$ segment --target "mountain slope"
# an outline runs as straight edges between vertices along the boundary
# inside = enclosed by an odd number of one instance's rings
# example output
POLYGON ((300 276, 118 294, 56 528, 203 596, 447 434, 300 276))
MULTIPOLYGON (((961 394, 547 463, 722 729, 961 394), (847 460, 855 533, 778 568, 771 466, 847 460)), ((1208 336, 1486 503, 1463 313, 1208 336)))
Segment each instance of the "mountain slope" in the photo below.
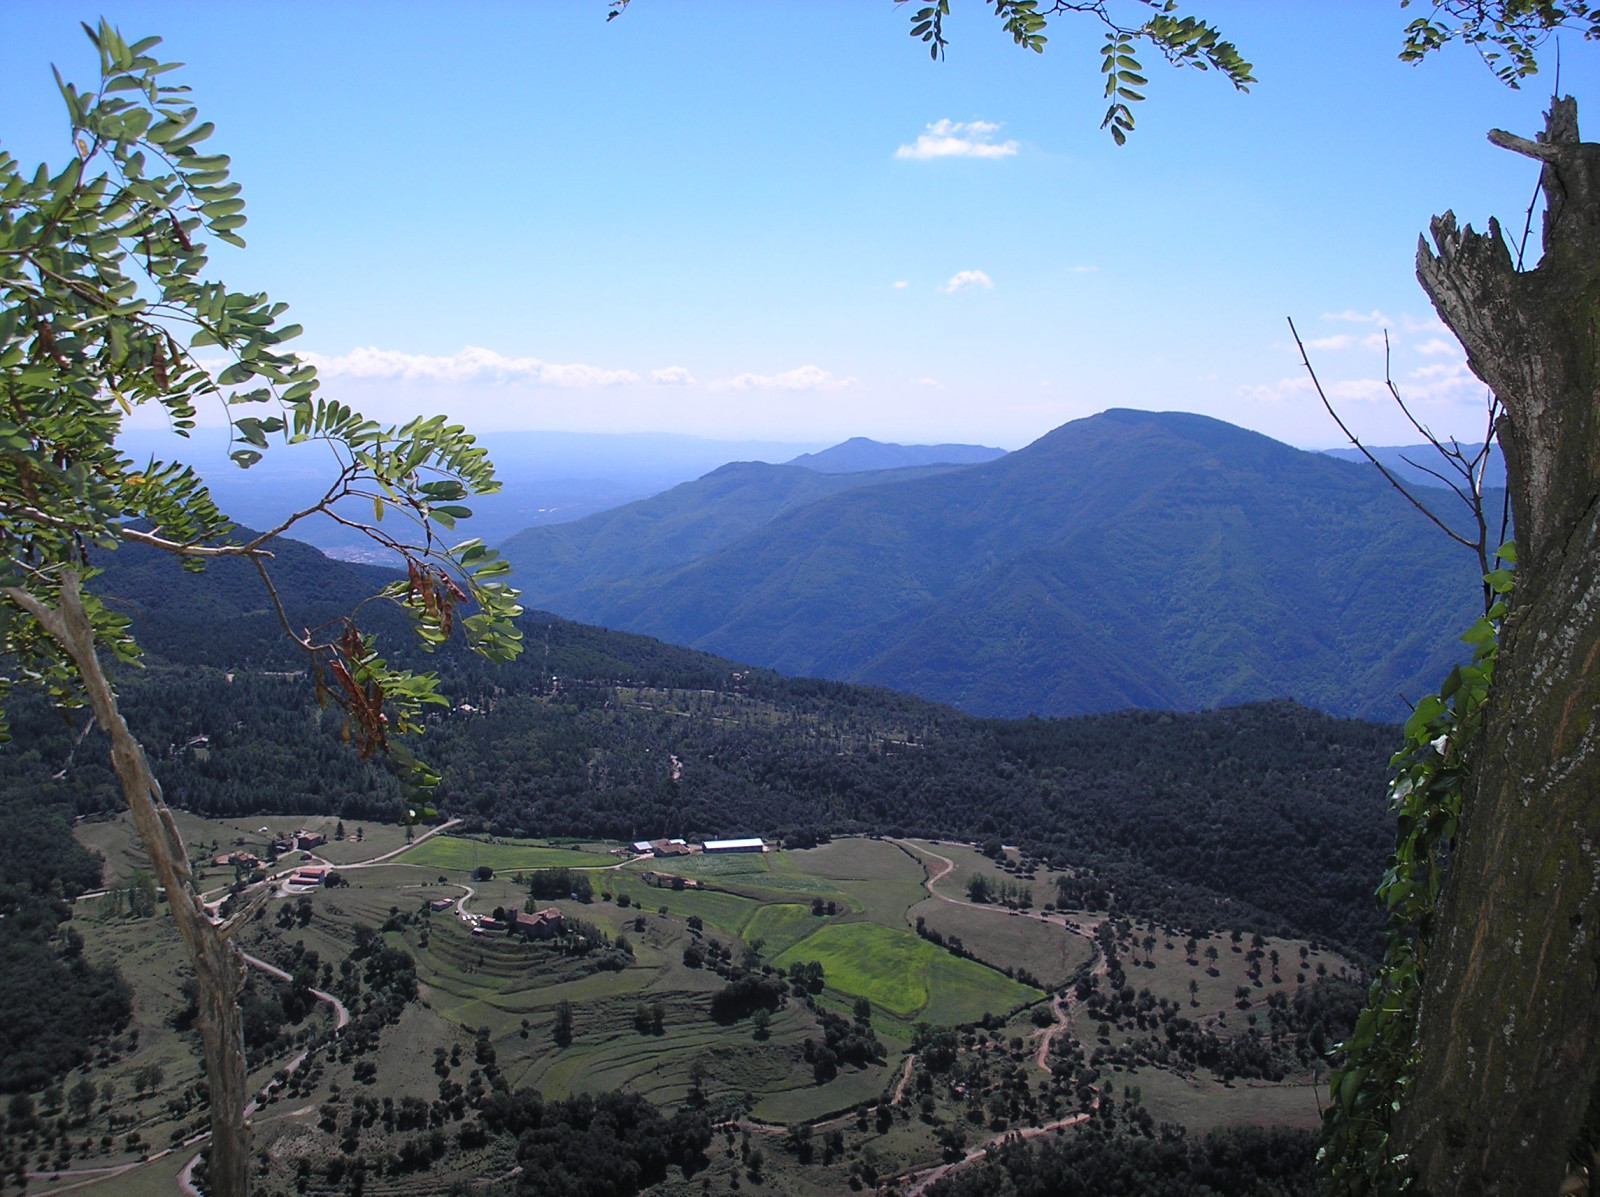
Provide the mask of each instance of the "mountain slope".
POLYGON ((686 565, 647 569, 545 603, 562 615, 657 636, 787 672, 891 686, 986 714, 1079 714, 1134 705, 1192 708, 1286 696, 1331 711, 1389 718, 1404 711, 1403 699, 1434 686, 1460 649, 1454 635, 1470 620, 1478 595, 1470 557, 1449 545, 1374 472, 1200 416, 1114 410, 1061 427, 1033 444, 988 464, 837 494, 782 513, 741 539, 686 565))
POLYGON ((842 491, 929 476, 956 468, 948 465, 828 474, 794 465, 736 461, 658 495, 567 523, 528 528, 505 541, 500 550, 515 569, 515 580, 529 603, 560 611, 582 603, 574 592, 628 578, 650 570, 681 566, 733 543, 781 515, 842 491))
POLYGON ((979 464, 1004 456, 1004 450, 984 446, 960 444, 908 445, 878 442, 865 437, 855 437, 824 450, 797 456, 787 463, 823 473, 833 474, 937 464, 979 464))

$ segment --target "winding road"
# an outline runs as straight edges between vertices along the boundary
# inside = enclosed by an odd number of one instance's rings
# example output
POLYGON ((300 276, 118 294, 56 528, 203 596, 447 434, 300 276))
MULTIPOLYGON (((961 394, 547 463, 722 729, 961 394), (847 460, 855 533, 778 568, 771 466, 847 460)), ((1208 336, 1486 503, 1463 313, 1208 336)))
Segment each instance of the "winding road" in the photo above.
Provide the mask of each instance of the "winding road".
MULTIPOLYGON (((904 1174, 893 1181, 905 1197, 918 1197, 940 1178, 983 1157, 990 1147, 1013 1138, 1025 1140, 1080 1124, 1089 1117, 1089 1113, 1079 1113, 1041 1126, 1005 1131, 982 1140, 960 1160, 904 1174)), ((923 861, 925 872, 924 887, 931 897, 953 904, 1009 917, 1014 916, 1011 910, 952 897, 936 890, 936 883, 949 875, 956 867, 953 860, 928 848, 904 840, 884 837, 915 858, 923 861), (924 857, 933 859, 938 865, 929 865, 924 857)), ((1051 1006, 1055 1022, 1037 1033, 1042 1041, 1034 1057, 1037 1068, 1049 1071, 1048 1056, 1053 1039, 1070 1025, 1070 999, 1064 992, 1053 996, 1051 1006)), ((1090 940, 1091 946, 1098 921, 1091 925, 1070 922, 1063 916, 1057 919, 1041 913, 1027 913, 1023 917, 1034 918, 1090 940)), ((1095 946, 1095 973, 1103 976, 1106 966, 1104 956, 1095 946)), ((908 1058, 906 1071, 894 1096, 897 1104, 909 1077, 911 1062, 908 1058)))
MULTIPOLYGON (((176 1150, 185 1150, 204 1142, 210 1135, 206 1132, 186 1140, 175 1148, 165 1148, 139 1160, 107 1167, 27 1172, 27 1179, 41 1181, 82 1178, 73 1183, 52 1189, 51 1193, 64 1193, 113 1179, 166 1157, 176 1150)), ((362 861, 338 865, 319 856, 313 857, 317 863, 338 870, 352 870, 379 865, 458 824, 461 819, 450 819, 399 848, 362 861)), ((308 992, 318 1001, 329 1005, 335 1015, 335 1032, 348 1025, 350 1017, 347 1007, 332 994, 308 986, 308 992)), ((198 1153, 185 1164, 176 1179, 179 1190, 188 1197, 201 1197, 191 1177, 200 1157, 198 1153)), ((240 949, 240 955, 246 964, 285 982, 293 980, 289 973, 240 949)), ((288 892, 278 881, 304 866, 304 862, 271 875, 256 886, 277 886, 278 896, 288 896, 288 892)), ((216 908, 226 896, 226 888, 220 888, 201 895, 214 920, 216 908)), ((245 1117, 249 1119, 259 1107, 259 1100, 280 1083, 273 1080, 245 1107, 245 1117)), ((309 1052, 303 1051, 280 1070, 290 1074, 303 1064, 309 1052)), ((464 915, 464 903, 473 896, 473 889, 463 886, 466 892, 456 903, 457 912, 464 915)), ((75 901, 104 896, 107 889, 80 894, 75 901)))

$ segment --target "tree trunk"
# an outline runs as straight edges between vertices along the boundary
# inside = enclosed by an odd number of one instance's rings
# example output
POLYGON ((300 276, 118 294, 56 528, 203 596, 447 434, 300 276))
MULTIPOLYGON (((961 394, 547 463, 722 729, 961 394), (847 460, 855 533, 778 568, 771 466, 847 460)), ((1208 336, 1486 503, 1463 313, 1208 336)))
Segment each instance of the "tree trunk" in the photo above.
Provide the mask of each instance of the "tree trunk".
POLYGON ((8 588, 7 594, 34 617, 74 660, 96 719, 111 740, 111 758, 141 840, 152 861, 195 972, 198 990, 198 1018, 204 1046, 212 1129, 206 1186, 212 1197, 248 1197, 250 1129, 245 1117, 247 1080, 238 996, 243 977, 243 962, 224 929, 211 922, 195 886, 181 838, 143 752, 120 713, 112 688, 99 663, 94 632, 83 606, 76 572, 65 570, 59 590, 57 607, 50 608, 26 591, 8 588))
POLYGON ((1441 901, 1426 971, 1419 1019, 1419 1071, 1399 1114, 1396 1146, 1409 1153, 1424 1186, 1433 1194, 1541 1194, 1555 1197, 1600 1061, 1600 661, 1600 145, 1579 143, 1575 102, 1554 100, 1544 133, 1536 143, 1495 131, 1491 141, 1541 161, 1546 207, 1543 257, 1533 270, 1517 271, 1495 221, 1486 235, 1458 229, 1450 212, 1432 222, 1437 255, 1421 242, 1417 274, 1442 318, 1466 347, 1470 366, 1505 405, 1497 436, 1505 454, 1518 548, 1515 591, 1441 901))

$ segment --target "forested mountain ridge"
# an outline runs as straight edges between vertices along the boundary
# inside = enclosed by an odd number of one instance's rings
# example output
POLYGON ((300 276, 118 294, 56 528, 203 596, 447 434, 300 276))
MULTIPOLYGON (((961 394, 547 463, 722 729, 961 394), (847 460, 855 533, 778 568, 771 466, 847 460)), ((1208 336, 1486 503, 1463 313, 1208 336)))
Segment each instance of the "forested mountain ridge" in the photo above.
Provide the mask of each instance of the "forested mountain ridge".
POLYGON ((1455 636, 1472 618, 1478 594, 1474 565, 1370 468, 1303 451, 1204 416, 1112 410, 1069 424, 998 460, 932 476, 836 494, 788 510, 719 550, 677 565, 626 562, 627 542, 610 549, 615 579, 554 597, 541 590, 533 568, 518 573, 535 599, 571 618, 641 632, 784 671, 894 687, 986 715, 1077 714, 1135 706, 1183 710, 1284 696, 1341 714, 1395 718, 1405 710, 1401 695, 1428 691, 1460 654, 1455 636))
MULTIPOLYGON (((533 613, 523 619, 528 651, 502 668, 451 647, 413 662, 438 671, 451 702, 415 747, 441 768, 440 810, 497 835, 637 837, 660 835, 886 833, 1019 843, 1081 871, 1085 897, 1182 924, 1289 929, 1368 949, 1379 924, 1369 896, 1391 835, 1382 811, 1386 762, 1399 737, 1392 726, 1332 718, 1285 701, 1188 714, 1135 711, 1073 719, 983 720, 904 694, 828 681, 796 679, 652 640, 533 613)), ((400 809, 400 788, 380 763, 361 763, 339 739, 337 719, 315 707, 309 682, 264 642, 281 639, 239 592, 230 618, 217 614, 229 603, 199 596, 184 635, 171 628, 144 670, 125 674, 124 706, 173 804, 209 814, 333 812, 373 821, 400 809)), ((30 701, 16 701, 16 742, 0 751, 0 801, 44 802, 85 813, 122 805, 99 735, 30 701)), ((216 566, 196 577, 137 568, 145 551, 130 545, 98 583, 230 588, 216 566)), ((284 568, 280 585, 291 611, 365 583, 371 571, 319 574, 284 568)), ((150 643, 148 594, 131 605, 139 633, 150 643)), ((288 564, 299 550, 284 544, 276 561, 288 564)))
POLYGON ((910 445, 880 442, 864 437, 854 437, 826 449, 797 456, 786 463, 825 473, 845 473, 933 464, 975 464, 993 460, 1004 455, 1003 450, 986 446, 962 444, 910 445))
POLYGON ((798 463, 775 465, 758 462, 734 462, 654 496, 567 523, 528 528, 501 544, 502 553, 515 569, 515 580, 530 604, 560 610, 585 602, 586 591, 629 580, 649 571, 677 568, 733 544, 782 515, 844 491, 913 480, 961 467, 937 464, 854 471, 820 471, 798 463))

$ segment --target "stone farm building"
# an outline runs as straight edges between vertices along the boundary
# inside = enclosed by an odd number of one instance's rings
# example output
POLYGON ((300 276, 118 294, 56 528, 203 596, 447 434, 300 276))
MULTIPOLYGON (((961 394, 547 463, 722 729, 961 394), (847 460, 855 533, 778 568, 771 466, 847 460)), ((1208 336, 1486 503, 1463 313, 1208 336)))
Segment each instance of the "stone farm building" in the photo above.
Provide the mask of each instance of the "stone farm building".
POLYGON ((529 938, 540 939, 550 939, 560 935, 564 929, 564 918, 559 909, 552 907, 534 913, 516 912, 513 917, 510 928, 512 932, 519 933, 529 938))

